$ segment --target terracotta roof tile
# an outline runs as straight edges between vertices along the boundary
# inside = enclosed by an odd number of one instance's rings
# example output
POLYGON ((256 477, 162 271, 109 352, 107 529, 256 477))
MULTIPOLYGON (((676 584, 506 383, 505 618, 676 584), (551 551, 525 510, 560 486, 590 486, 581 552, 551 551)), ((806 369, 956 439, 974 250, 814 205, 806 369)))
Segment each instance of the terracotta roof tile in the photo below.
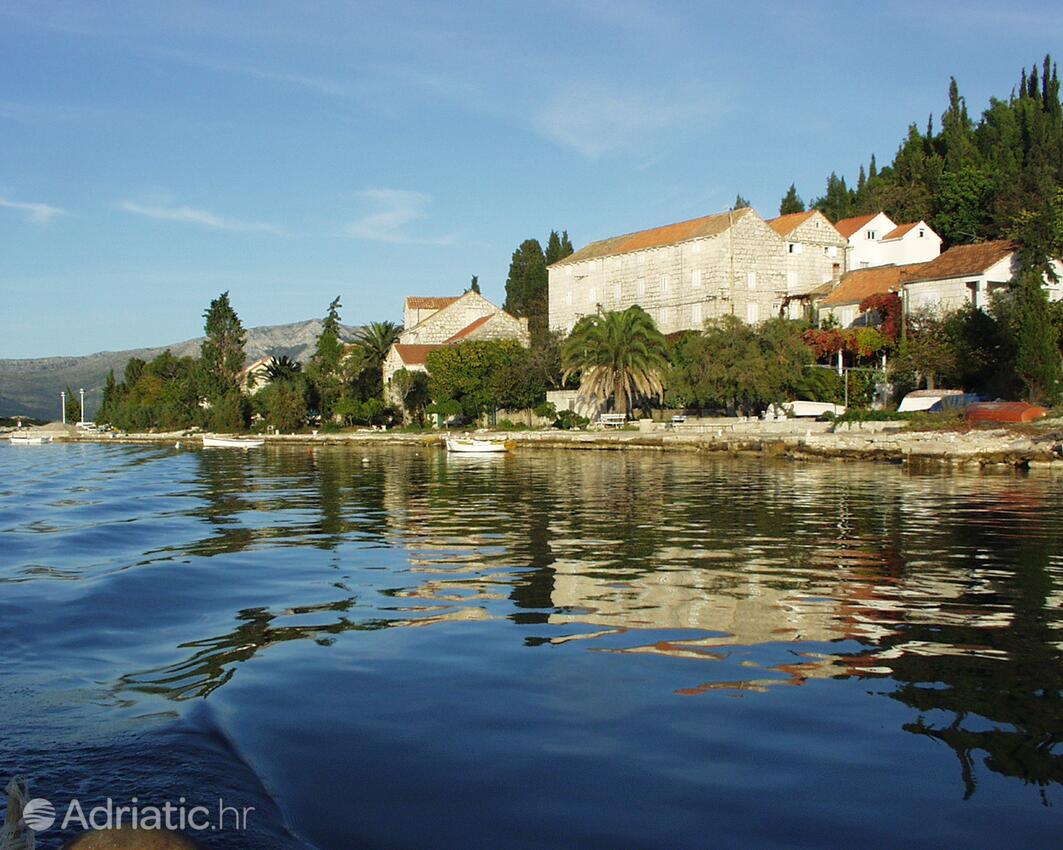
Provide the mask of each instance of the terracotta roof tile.
POLYGON ((901 238, 921 223, 922 222, 911 222, 913 223, 900 224, 882 238, 882 241, 886 241, 901 238))
POLYGON ((706 238, 725 233, 732 223, 753 212, 749 207, 735 210, 601 240, 590 244, 552 265, 557 266, 653 248, 668 246, 697 238, 706 238))
POLYGON ((900 291, 902 278, 907 279, 907 275, 921 269, 928 264, 918 263, 898 266, 892 265, 855 270, 844 275, 836 287, 819 304, 828 307, 852 304, 858 304, 871 295, 900 291))
POLYGON ((835 223, 835 228, 847 239, 876 217, 881 213, 876 212, 871 214, 841 220, 835 223))
POLYGON ((457 301, 459 297, 428 297, 406 296, 406 307, 412 309, 441 309, 457 301))
POLYGON ((767 221, 767 223, 775 232, 784 237, 790 233, 799 226, 809 220, 818 211, 813 209, 808 211, 782 215, 778 217, 767 221))
POLYGON ((482 326, 498 314, 488 314, 477 319, 445 340, 443 344, 446 344, 460 340, 468 336, 477 329, 482 326))
POLYGON ((906 276, 906 282, 943 279, 980 274, 1017 250, 1018 246, 1013 241, 999 240, 968 245, 960 245, 949 249, 935 259, 922 265, 916 274, 906 276))
POLYGON ((428 353, 442 347, 440 344, 403 344, 395 343, 394 348, 405 365, 425 365, 428 353))

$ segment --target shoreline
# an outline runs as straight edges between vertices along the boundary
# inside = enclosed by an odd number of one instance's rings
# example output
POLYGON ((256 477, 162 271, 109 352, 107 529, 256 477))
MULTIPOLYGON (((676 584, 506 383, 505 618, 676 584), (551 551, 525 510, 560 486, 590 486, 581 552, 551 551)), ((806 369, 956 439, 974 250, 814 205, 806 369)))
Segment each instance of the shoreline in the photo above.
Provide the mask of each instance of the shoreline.
MULTIPOLYGON (((1063 472, 1063 430, 1045 429, 1043 433, 1002 428, 962 432, 901 430, 890 423, 855 423, 837 431, 828 423, 805 423, 791 420, 777 423, 737 423, 717 428, 703 428, 695 432, 671 431, 477 431, 477 437, 507 441, 516 450, 555 449, 589 451, 659 451, 771 457, 796 461, 858 460, 899 464, 928 463, 963 466, 1004 466, 1047 469, 1063 472)), ((302 445, 403 446, 443 449, 447 432, 404 433, 372 431, 355 431, 325 434, 260 435, 268 446, 302 445)), ((132 434, 109 436, 99 434, 55 435, 59 442, 159 445, 179 443, 199 448, 203 435, 174 432, 159 434, 132 434)))

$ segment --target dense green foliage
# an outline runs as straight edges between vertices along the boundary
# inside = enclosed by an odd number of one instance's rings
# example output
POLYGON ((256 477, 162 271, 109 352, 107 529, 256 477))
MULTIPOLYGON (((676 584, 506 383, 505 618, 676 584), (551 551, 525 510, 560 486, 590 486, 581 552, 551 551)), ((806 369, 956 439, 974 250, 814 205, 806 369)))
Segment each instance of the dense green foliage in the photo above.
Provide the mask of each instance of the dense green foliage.
POLYGON ((528 318, 530 332, 533 340, 539 340, 548 330, 548 275, 547 266, 573 253, 573 247, 566 230, 560 235, 555 231, 551 231, 545 253, 537 239, 526 239, 513 253, 506 283, 504 309, 515 316, 528 318))
POLYGON ((1023 211, 1040 211, 1063 185, 1063 114, 1057 68, 1047 55, 1040 69, 1023 70, 1019 85, 1006 100, 993 98, 977 122, 972 119, 955 79, 950 81, 947 105, 936 131, 932 117, 923 131, 913 122, 890 164, 879 169, 873 155, 866 173, 862 165, 855 189, 834 172, 828 179, 825 193, 811 203, 833 221, 883 210, 897 222, 927 221, 949 245, 1006 237, 1023 211))
POLYGON ((636 305, 621 312, 611 312, 581 318, 562 347, 561 356, 565 377, 580 375, 581 390, 590 398, 600 403, 610 404, 616 412, 630 413, 633 403, 659 398, 663 391, 663 377, 668 367, 666 342, 649 315, 640 307, 636 305))
POLYGON ((210 399, 237 391, 237 375, 243 369, 246 357, 245 352, 246 335, 241 322, 230 302, 227 290, 212 301, 205 313, 205 338, 201 346, 201 357, 206 393, 210 399))
POLYGON ((546 385, 532 365, 530 351, 514 340, 470 340, 457 345, 443 347, 430 352, 427 357, 429 394, 438 403, 454 401, 460 404, 463 414, 471 420, 486 412, 501 409, 522 409, 534 406, 545 398, 546 385))
POLYGON ((791 183, 790 187, 780 202, 779 214, 782 215, 804 212, 806 208, 803 199, 798 195, 795 184, 791 183))

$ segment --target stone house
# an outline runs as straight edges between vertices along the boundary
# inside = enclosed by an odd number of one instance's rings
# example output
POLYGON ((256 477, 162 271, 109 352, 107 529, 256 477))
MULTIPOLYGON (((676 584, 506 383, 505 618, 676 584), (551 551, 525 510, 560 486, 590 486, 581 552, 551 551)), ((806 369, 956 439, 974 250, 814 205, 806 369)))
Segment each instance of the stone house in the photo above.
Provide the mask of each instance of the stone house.
POLYGON ((268 366, 272 360, 272 356, 267 356, 258 359, 244 367, 237 375, 238 386, 249 395, 255 395, 269 383, 268 366))
MULTIPOLYGON (((941 312, 955 310, 969 303, 977 308, 988 309, 993 292, 1008 285, 1018 272, 1017 245, 1007 239, 952 247, 932 261, 921 265, 914 273, 906 274, 903 282, 909 311, 927 308, 941 312)), ((1050 300, 1060 300, 1063 296, 1063 283, 1053 282, 1046 278, 1045 283, 1050 300)), ((1057 260, 1053 263, 1057 274, 1063 278, 1063 263, 1057 260)))
POLYGON ((858 306, 869 296, 901 292, 905 276, 916 272, 927 264, 911 264, 902 266, 893 265, 856 269, 845 274, 837 285, 824 297, 818 299, 816 305, 820 321, 831 317, 843 328, 862 325, 866 322, 858 306))
POLYGON ((806 313, 814 294, 826 284, 839 281, 845 270, 847 240, 818 209, 780 216, 766 223, 785 241, 787 256, 785 314, 792 319, 800 318, 806 313))
MULTIPOLYGON (((601 311, 617 311, 638 304, 651 315, 662 333, 701 329, 706 321, 730 314, 752 324, 779 314, 788 298, 788 271, 799 271, 790 265, 787 244, 752 208, 744 208, 594 242, 549 267, 549 329, 568 333, 580 318, 601 311)), ((793 281, 796 288, 802 286, 799 274, 793 281)))
POLYGON ((382 366, 382 375, 386 398, 393 403, 397 400, 389 388, 392 377, 400 369, 427 372, 426 360, 428 353, 445 345, 452 345, 468 340, 515 339, 525 346, 531 345, 527 318, 518 318, 501 309, 475 291, 469 290, 460 296, 440 298, 407 297, 404 306, 404 328, 397 342, 391 346, 382 366))
POLYGON ((897 225, 883 212, 840 220, 834 226, 846 238, 848 247, 847 268, 856 269, 887 265, 897 266, 931 261, 940 254, 942 239, 923 221, 897 225))

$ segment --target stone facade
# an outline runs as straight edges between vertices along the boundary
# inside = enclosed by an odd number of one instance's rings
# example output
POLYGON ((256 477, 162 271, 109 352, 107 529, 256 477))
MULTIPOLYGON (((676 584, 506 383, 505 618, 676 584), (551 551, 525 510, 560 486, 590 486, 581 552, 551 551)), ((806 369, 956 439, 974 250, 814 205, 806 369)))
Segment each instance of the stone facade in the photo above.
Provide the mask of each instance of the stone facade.
POLYGON ((531 345, 527 319, 515 317, 501 309, 475 291, 469 290, 459 297, 449 298, 423 298, 412 296, 406 299, 404 317, 407 322, 419 317, 415 325, 407 325, 389 351, 381 368, 386 398, 394 403, 396 399, 389 386, 392 376, 400 369, 427 372, 426 357, 429 352, 444 345, 451 345, 470 340, 515 339, 525 346, 531 345))
POLYGON ((802 317, 808 311, 811 296, 826 284, 838 281, 846 271, 846 239, 821 212, 814 210, 780 217, 767 222, 786 243, 787 259, 786 303, 785 315, 794 319, 802 317))
POLYGON ((779 314, 787 299, 790 265, 787 243, 752 209, 747 208, 593 243, 549 267, 549 325, 551 330, 570 331, 579 318, 601 311, 622 310, 637 304, 647 310, 663 333, 702 328, 705 322, 731 313, 752 324, 779 314))

